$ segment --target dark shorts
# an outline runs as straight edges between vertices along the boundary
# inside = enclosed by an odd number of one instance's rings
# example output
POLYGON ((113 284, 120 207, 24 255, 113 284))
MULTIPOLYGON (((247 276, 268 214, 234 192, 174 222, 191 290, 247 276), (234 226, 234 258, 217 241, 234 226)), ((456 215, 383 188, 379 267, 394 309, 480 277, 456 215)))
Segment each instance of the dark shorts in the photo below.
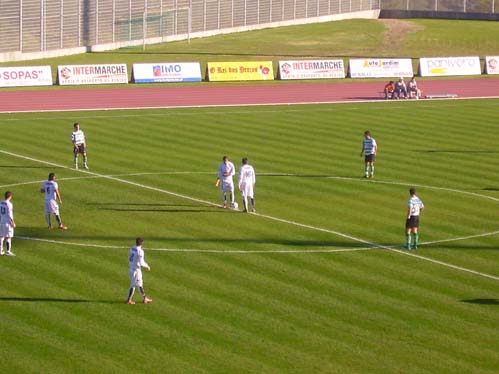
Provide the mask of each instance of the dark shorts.
POLYGON ((411 229, 420 227, 419 226, 419 216, 412 216, 406 220, 406 229, 411 229))
POLYGON ((86 149, 85 144, 81 144, 81 145, 74 146, 73 150, 74 154, 78 154, 78 153, 82 154, 86 152, 86 149))
POLYGON ((371 155, 365 155, 365 160, 366 164, 368 162, 374 162, 375 160, 375 155, 373 154, 369 154, 371 155))

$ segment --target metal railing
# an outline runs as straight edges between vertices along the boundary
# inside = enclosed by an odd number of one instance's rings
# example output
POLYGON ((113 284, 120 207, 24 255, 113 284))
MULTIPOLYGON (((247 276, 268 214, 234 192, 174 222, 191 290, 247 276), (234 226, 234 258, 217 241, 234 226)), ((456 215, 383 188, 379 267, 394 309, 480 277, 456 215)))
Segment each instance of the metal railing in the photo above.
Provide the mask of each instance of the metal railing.
POLYGON ((379 9, 381 0, 5 0, 0 2, 0 53, 33 53, 101 45, 122 43, 191 34, 238 28, 247 28, 254 25, 273 24, 286 21, 327 16, 337 14, 367 10, 379 9))

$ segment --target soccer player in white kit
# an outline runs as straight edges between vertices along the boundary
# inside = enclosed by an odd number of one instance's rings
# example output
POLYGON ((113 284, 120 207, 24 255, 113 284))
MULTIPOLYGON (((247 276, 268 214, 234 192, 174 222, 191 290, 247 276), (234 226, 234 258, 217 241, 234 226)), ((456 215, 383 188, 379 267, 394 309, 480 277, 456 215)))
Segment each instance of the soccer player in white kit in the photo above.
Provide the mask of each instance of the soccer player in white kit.
POLYGON ((223 208, 227 208, 227 193, 230 193, 230 201, 231 207, 234 203, 234 188, 233 177, 235 174, 235 167, 233 163, 229 160, 228 156, 223 156, 223 162, 219 165, 216 186, 221 186, 223 206, 223 208))
POLYGON ((238 186, 242 194, 244 207, 243 212, 246 213, 248 212, 248 197, 250 200, 252 208, 252 212, 255 212, 254 187, 256 182, 256 178, 254 168, 249 164, 247 158, 242 158, 242 166, 240 170, 238 186))
POLYGON ((410 197, 407 203, 406 235, 406 249, 409 250, 413 249, 417 249, 418 242, 419 238, 418 232, 419 222, 419 217, 424 207, 422 200, 417 196, 415 188, 410 188, 409 193, 410 193, 410 197), (411 233, 413 237, 412 248, 411 246, 411 233))
POLYGON ((130 248, 129 257, 129 276, 131 282, 126 303, 132 305, 136 303, 132 299, 136 288, 138 288, 141 295, 144 303, 148 303, 152 302, 152 299, 147 298, 143 287, 143 283, 142 272, 141 268, 143 267, 150 271, 150 266, 145 262, 144 257, 144 252, 142 246, 144 240, 141 238, 136 238, 136 245, 130 248))
POLYGON ((377 144, 374 138, 371 137, 370 131, 364 131, 364 139, 362 143, 362 149, 360 154, 361 158, 364 154, 365 158, 365 173, 364 178, 374 178, 374 164, 377 153, 377 144))
POLYGON ((49 173, 48 180, 43 183, 41 187, 40 192, 45 194, 45 218, 48 225, 48 229, 52 229, 51 220, 51 214, 54 214, 58 224, 58 228, 65 231, 68 227, 64 226, 60 217, 59 208, 57 201, 62 205, 62 201, 57 182, 55 180, 55 173, 49 173))
POLYGON ((86 146, 86 142, 84 132, 80 129, 80 125, 77 121, 74 125, 74 130, 71 135, 71 140, 73 144, 74 162, 74 168, 78 170, 78 154, 82 154, 83 158, 83 165, 84 169, 88 169, 87 162, 86 146))
POLYGON ((15 255, 11 250, 11 240, 14 235, 14 229, 16 226, 14 219, 13 212, 13 205, 11 201, 13 194, 9 190, 4 194, 5 198, 0 204, 0 255, 15 256, 15 255), (4 243, 5 242, 6 251, 4 254, 4 243))

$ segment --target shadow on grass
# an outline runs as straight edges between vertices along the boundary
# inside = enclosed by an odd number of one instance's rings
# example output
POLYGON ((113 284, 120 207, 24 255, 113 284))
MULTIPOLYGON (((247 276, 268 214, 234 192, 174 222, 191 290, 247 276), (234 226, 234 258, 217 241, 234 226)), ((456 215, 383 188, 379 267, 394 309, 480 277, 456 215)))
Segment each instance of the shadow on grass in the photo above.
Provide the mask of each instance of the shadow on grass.
POLYGON ((219 207, 207 207, 206 205, 198 204, 175 204, 153 203, 90 203, 86 205, 90 205, 95 206, 102 210, 122 212, 150 212, 155 213, 159 212, 172 213, 196 213, 212 212, 220 213, 219 207), (186 208, 198 208, 196 209, 183 209, 186 208), (160 209, 160 207, 167 207, 164 209, 160 209), (154 209, 154 207, 158 207, 158 209, 154 209), (168 207, 173 208, 168 210, 168 207))
MULTIPOLYGON (((340 249, 345 248, 377 248, 382 249, 383 246, 390 246, 390 243, 380 243, 378 248, 364 243, 355 242, 326 240, 327 241, 314 240, 279 239, 273 238, 240 238, 228 237, 206 238, 183 238, 152 236, 146 236, 147 242, 157 241, 164 242, 161 246, 180 247, 193 246, 196 248, 205 244, 214 244, 219 245, 223 243, 224 248, 237 249, 237 250, 250 248, 253 249, 252 245, 276 245, 285 247, 294 247, 298 248, 307 247, 313 248, 322 247, 326 249, 331 248, 336 248, 340 249), (245 245, 242 249, 241 244, 245 245)), ((131 245, 132 241, 129 235, 120 236, 114 235, 72 235, 69 237, 63 235, 55 237, 52 234, 45 236, 44 233, 50 233, 55 230, 49 231, 45 229, 27 231, 20 236, 17 240, 23 240, 22 236, 35 236, 41 240, 47 240, 52 241, 63 240, 58 244, 66 246, 65 240, 82 241, 82 245, 87 245, 88 241, 104 241, 107 243, 113 242, 108 246, 118 246, 122 245, 124 249, 128 249, 127 242, 131 245)), ((152 247, 158 247, 157 243, 152 247)), ((212 249, 211 247, 206 250, 212 249)), ((145 249, 148 249, 146 245, 145 249)))
POLYGON ((122 203, 107 202, 103 203, 87 203, 87 205, 100 206, 162 206, 191 207, 205 207, 205 206, 197 204, 176 204, 154 203, 122 203))
POLYGON ((422 245, 421 248, 424 248, 437 250, 441 249, 456 250, 499 250, 499 247, 495 245, 468 245, 454 244, 451 243, 447 244, 433 244, 431 247, 422 245))
POLYGON ((213 213, 220 213, 221 211, 220 212, 214 211, 211 209, 137 209, 129 208, 131 209, 121 208, 102 208, 102 210, 110 211, 123 212, 141 212, 162 213, 160 212, 167 213, 204 213, 208 212, 213 213))
POLYGON ((356 175, 340 175, 318 174, 297 174, 275 173, 266 173, 264 174, 259 174, 260 179, 261 178, 271 177, 275 177, 308 178, 336 178, 357 179, 365 179, 356 175))
POLYGON ((441 149, 443 150, 416 150, 413 152, 420 153, 444 153, 473 154, 492 154, 499 153, 499 150, 447 150, 441 149))
POLYGON ((50 302, 73 303, 92 303, 115 304, 119 304, 124 303, 123 301, 111 300, 100 300, 78 299, 56 298, 47 298, 25 297, 0 297, 0 302, 4 301, 25 302, 50 302))
POLYGON ((499 305, 499 299, 487 299, 489 298, 482 299, 478 298, 480 299, 473 299, 465 300, 461 300, 461 302, 474 304, 487 305, 499 305))
POLYGON ((58 169, 62 167, 50 166, 23 166, 5 165, 0 165, 0 168, 4 168, 21 169, 58 169))

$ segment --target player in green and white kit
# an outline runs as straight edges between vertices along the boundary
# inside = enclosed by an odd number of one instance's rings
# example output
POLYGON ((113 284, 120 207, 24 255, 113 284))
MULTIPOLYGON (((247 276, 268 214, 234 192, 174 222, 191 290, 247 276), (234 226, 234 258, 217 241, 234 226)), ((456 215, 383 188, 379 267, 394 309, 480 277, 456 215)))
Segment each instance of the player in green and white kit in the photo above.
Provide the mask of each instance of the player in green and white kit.
POLYGON ((424 207, 422 200, 417 196, 415 188, 410 188, 410 197, 407 203, 406 235, 406 244, 405 246, 407 250, 416 249, 418 244, 419 238, 418 232, 419 222, 419 217, 424 207), (412 235, 412 247, 411 244, 411 233, 412 235))
POLYGON ((370 131, 364 131, 364 138, 362 143, 362 147, 360 155, 361 157, 364 156, 365 160, 365 173, 364 178, 374 178, 374 165, 377 153, 377 144, 375 139, 371 135, 370 131))
POLYGON ((84 132, 80 128, 79 122, 73 124, 74 130, 71 135, 71 140, 73 144, 74 164, 74 168, 78 170, 78 154, 82 154, 83 158, 83 165, 84 169, 88 169, 86 148, 87 148, 84 132))

